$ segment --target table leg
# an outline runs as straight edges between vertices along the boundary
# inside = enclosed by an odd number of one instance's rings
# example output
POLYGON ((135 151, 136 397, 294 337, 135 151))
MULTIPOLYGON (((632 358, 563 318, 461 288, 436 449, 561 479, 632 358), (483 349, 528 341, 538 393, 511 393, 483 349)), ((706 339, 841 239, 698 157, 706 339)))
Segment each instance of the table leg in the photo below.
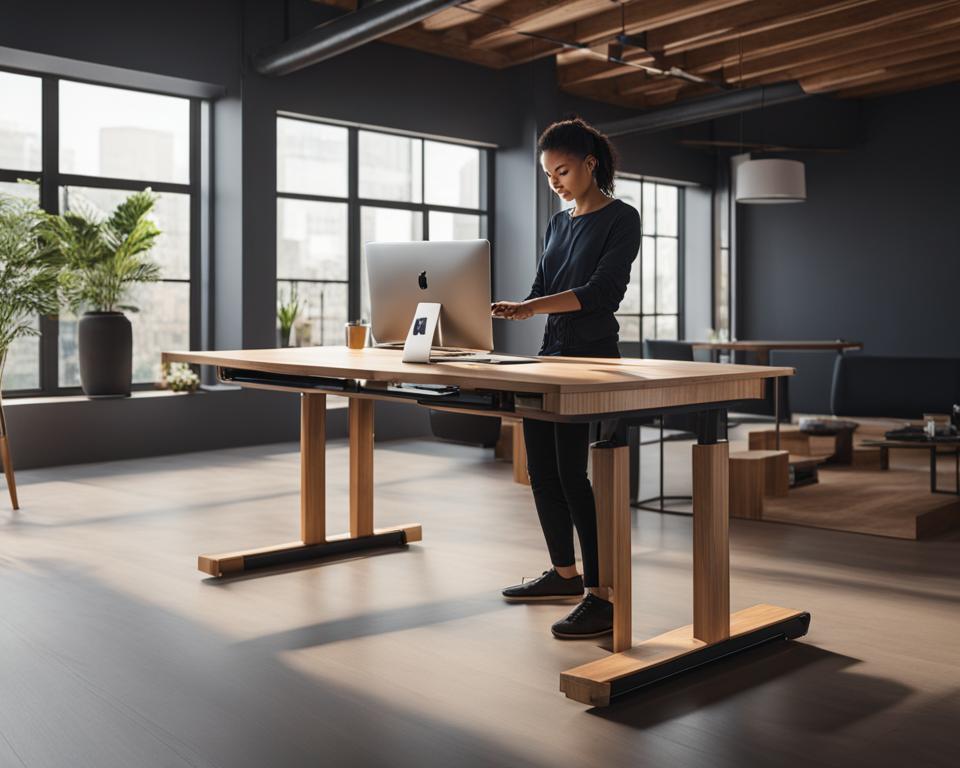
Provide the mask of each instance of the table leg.
MULTIPOLYGON (((700 420, 699 439, 693 451, 694 520, 693 525, 694 623, 662 634, 625 650, 618 644, 615 627, 614 654, 560 673, 560 689, 568 697, 591 706, 607 706, 611 699, 727 656, 768 642, 796 638, 806 634, 810 619, 809 613, 763 604, 730 614, 729 609, 729 555, 727 529, 728 493, 728 445, 720 440, 723 412, 711 411, 700 420)), ((598 501, 598 521, 609 518, 606 502, 599 486, 602 481, 611 484, 608 493, 624 493, 614 489, 613 484, 625 485, 618 474, 603 470, 593 478, 598 501)), ((615 534, 608 525, 598 528, 601 561, 617 562, 619 554, 615 534)), ((603 467, 609 460, 595 450, 593 457, 603 467)), ((610 566, 602 566, 601 579, 611 577, 610 566)))
POLYGON ((729 551, 728 536, 729 514, 729 485, 728 442, 718 442, 711 444, 693 445, 693 637, 706 643, 713 643, 729 637, 729 551))
POLYGON ((305 392, 301 397, 301 458, 300 541, 236 552, 199 555, 198 569, 212 576, 218 577, 269 567, 316 561, 359 551, 402 546, 422 539, 421 525, 411 524, 379 529, 373 529, 373 401, 351 398, 349 415, 350 431, 350 533, 327 536, 325 528, 325 446, 326 395, 305 392))
POLYGON ((373 475, 374 453, 374 400, 354 398, 349 401, 349 411, 350 505, 350 529, 351 537, 370 536, 373 532, 373 475))
POLYGON ((597 511, 599 574, 600 585, 608 588, 614 607, 614 626, 613 645, 614 651, 624 651, 632 646, 631 563, 631 520, 629 498, 629 447, 601 441, 592 446, 592 476, 597 511))

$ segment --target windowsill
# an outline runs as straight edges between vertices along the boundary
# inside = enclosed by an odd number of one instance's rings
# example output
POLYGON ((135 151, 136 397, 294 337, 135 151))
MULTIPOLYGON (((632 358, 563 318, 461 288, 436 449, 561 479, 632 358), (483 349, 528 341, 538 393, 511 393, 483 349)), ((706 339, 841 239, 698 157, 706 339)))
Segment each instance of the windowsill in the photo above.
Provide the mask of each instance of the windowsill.
MULTIPOLYGON (((22 405, 37 405, 70 403, 139 400, 143 399, 187 397, 193 395, 199 396, 240 391, 242 387, 226 385, 215 385, 208 387, 202 387, 199 391, 194 393, 158 389, 134 390, 129 397, 107 398, 89 398, 83 395, 38 396, 32 397, 8 397, 3 400, 4 408, 22 405)), ((336 395, 328 395, 327 402, 327 410, 340 409, 348 407, 348 398, 336 395)))

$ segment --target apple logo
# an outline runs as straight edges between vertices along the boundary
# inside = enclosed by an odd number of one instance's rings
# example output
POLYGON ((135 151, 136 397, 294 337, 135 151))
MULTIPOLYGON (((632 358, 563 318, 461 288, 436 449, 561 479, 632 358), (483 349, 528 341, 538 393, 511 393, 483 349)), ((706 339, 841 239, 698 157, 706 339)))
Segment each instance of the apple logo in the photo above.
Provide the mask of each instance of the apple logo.
POLYGON ((426 271, 422 271, 418 277, 418 282, 420 289, 426 290, 428 287, 426 271))

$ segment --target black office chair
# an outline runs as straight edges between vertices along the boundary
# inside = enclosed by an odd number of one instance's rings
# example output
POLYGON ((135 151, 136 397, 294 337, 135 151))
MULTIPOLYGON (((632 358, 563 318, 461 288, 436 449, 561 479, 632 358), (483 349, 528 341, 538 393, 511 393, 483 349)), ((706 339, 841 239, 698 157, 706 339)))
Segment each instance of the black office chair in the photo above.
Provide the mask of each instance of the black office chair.
MULTIPOLYGON (((654 419, 650 418, 629 421, 628 444, 630 448, 631 476, 630 475, 631 506, 640 509, 662 512, 675 512, 667 508, 668 503, 688 503, 692 501, 692 495, 665 495, 663 491, 664 487, 664 442, 689 439, 696 436, 695 416, 691 414, 664 414, 654 419), (655 496, 639 500, 640 460, 640 445, 655 443, 659 444, 659 493, 655 496), (640 432, 643 425, 652 425, 659 426, 659 440, 645 442, 640 440, 640 432), (664 430, 670 430, 674 433, 666 437, 664 430)), ((643 357, 649 359, 694 361, 693 347, 688 343, 677 341, 648 339, 643 341, 643 357)))

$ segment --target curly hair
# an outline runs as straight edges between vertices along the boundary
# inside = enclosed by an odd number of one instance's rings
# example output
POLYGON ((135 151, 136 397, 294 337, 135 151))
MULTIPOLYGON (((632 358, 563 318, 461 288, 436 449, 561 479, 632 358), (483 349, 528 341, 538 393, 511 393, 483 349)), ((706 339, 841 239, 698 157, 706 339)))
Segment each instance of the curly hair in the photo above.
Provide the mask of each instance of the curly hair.
POLYGON ((583 158, 591 154, 598 162, 593 173, 599 189, 608 196, 612 196, 614 191, 614 179, 617 161, 616 151, 608 137, 580 118, 576 116, 553 123, 544 130, 538 139, 538 153, 550 150, 557 150, 583 158))

